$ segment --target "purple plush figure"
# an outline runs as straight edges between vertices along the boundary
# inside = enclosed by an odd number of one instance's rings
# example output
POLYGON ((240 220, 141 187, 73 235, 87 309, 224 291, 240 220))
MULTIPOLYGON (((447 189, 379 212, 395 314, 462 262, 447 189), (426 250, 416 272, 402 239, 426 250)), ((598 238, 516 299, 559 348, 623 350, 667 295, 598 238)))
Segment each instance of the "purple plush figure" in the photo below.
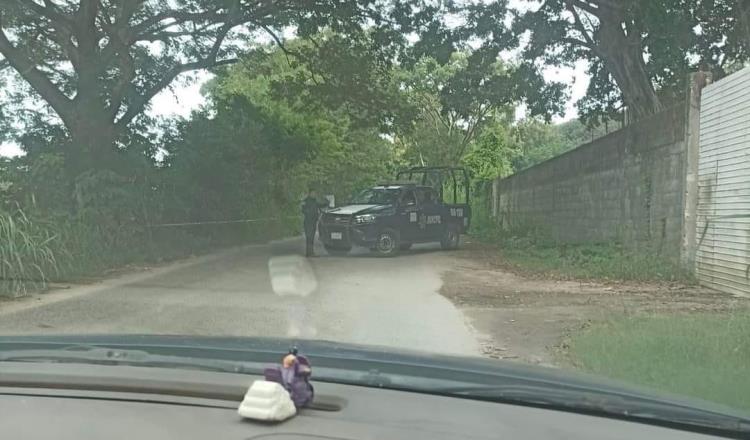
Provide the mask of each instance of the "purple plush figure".
POLYGON ((293 402, 297 408, 308 406, 312 402, 314 395, 314 391, 312 385, 308 382, 311 375, 311 366, 309 360, 304 356, 298 355, 295 347, 283 358, 281 366, 269 367, 264 370, 265 380, 279 383, 288 391, 293 402))

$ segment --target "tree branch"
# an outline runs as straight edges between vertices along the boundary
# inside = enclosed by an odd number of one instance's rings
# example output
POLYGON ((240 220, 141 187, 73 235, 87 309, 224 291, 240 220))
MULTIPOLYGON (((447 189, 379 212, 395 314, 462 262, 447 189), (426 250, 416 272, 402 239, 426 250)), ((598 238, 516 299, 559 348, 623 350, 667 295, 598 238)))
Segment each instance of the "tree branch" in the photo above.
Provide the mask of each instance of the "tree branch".
POLYGON ((171 19, 175 21, 163 25, 150 33, 161 31, 172 26, 179 25, 189 21, 198 21, 221 18, 223 15, 219 14, 217 9, 213 10, 199 13, 180 12, 175 10, 164 11, 132 27, 132 33, 134 37, 138 37, 147 31, 153 26, 160 23, 165 20, 171 19))
POLYGON ((222 28, 216 38, 207 56, 200 60, 194 62, 182 64, 175 67, 160 80, 143 93, 140 97, 133 102, 128 104, 128 108, 124 115, 115 123, 116 130, 121 131, 139 114, 143 111, 153 97, 168 86, 176 77, 185 72, 224 65, 236 62, 238 60, 225 60, 217 61, 217 57, 222 44, 228 33, 235 26, 230 19, 222 28))
POLYGON ((456 156, 454 159, 456 162, 460 161, 466 150, 469 144, 474 137, 480 124, 491 108, 488 106, 480 105, 475 116, 474 123, 470 123, 462 138, 461 144, 456 156))
MULTIPOLYGON (((306 61, 307 59, 302 53, 289 50, 279 36, 267 26, 256 22, 251 22, 261 28, 274 40, 274 42, 284 54, 288 66, 293 67, 289 57, 291 56, 299 60, 306 61)), ((311 65, 310 68, 304 70, 309 70, 310 74, 309 78, 317 87, 321 84, 316 77, 316 72, 312 70, 311 65)), ((320 48, 319 44, 314 39, 310 38, 314 46, 319 50, 320 48)), ((320 75, 324 79, 325 81, 325 75, 320 75)))
POLYGON ((562 38, 561 41, 575 46, 581 46, 592 50, 595 48, 587 41, 570 37, 565 37, 567 38, 562 38))
POLYGON ((99 0, 80 0, 80 6, 76 16, 76 25, 75 27, 78 46, 81 57, 90 61, 95 57, 98 50, 98 34, 96 26, 96 19, 99 9, 99 0))
POLYGON ((135 76, 135 68, 132 57, 128 52, 121 53, 119 70, 120 76, 117 82, 114 86, 110 95, 110 101, 108 111, 110 117, 114 119, 119 111, 125 95, 126 90, 131 86, 131 83, 135 76))
POLYGON ((32 0, 16 0, 16 3, 23 7, 27 7, 35 13, 45 17, 50 20, 54 24, 60 26, 64 25, 69 33, 71 33, 74 26, 73 21, 56 10, 56 6, 50 0, 44 0, 45 7, 32 0))
POLYGON ((583 24, 581 17, 576 8, 575 4, 584 3, 578 0, 566 0, 566 4, 568 5, 568 9, 572 14, 574 18, 574 25, 579 32, 586 43, 586 48, 587 47, 599 56, 603 55, 599 49, 598 46, 583 24))
POLYGON ((192 29, 183 31, 162 31, 158 32, 141 34, 133 39, 136 41, 146 41, 150 42, 161 41, 166 42, 170 40, 170 39, 187 36, 192 36, 196 37, 215 24, 208 24, 196 29, 192 29))
POLYGON ((292 66, 288 56, 293 56, 296 58, 300 58, 301 54, 290 51, 283 42, 268 26, 260 24, 254 23, 263 29, 274 41, 276 45, 280 48, 284 54, 286 59, 289 66, 292 66))
POLYGON ((566 0, 567 5, 569 10, 572 7, 577 7, 593 15, 597 16, 600 11, 598 7, 580 0, 566 0))
POLYGON ((5 58, 8 64, 16 70, 31 86, 34 90, 42 96, 59 115, 64 120, 71 118, 73 109, 71 100, 66 96, 41 72, 34 65, 22 52, 13 46, 2 28, 3 22, 2 12, 0 10, 0 52, 5 58))
MULTIPOLYGON (((119 54, 119 71, 120 77, 113 87, 110 96, 110 101, 108 107, 108 113, 110 118, 114 119, 119 111, 127 89, 135 76, 135 71, 134 60, 127 47, 122 40, 121 35, 117 26, 118 21, 112 22, 106 14, 103 14, 100 20, 101 27, 108 36, 110 41, 105 49, 109 52, 103 55, 106 61, 102 62, 98 72, 104 71, 110 64, 111 59, 115 54, 119 54)), ((116 20, 127 20, 124 1, 117 12, 117 16, 116 20)))
POLYGON ((72 43, 71 38, 74 31, 74 22, 57 10, 57 6, 49 0, 44 0, 45 7, 32 0, 22 1, 16 0, 16 3, 30 10, 30 13, 36 14, 48 18, 50 27, 56 32, 44 33, 47 38, 56 43, 67 53, 72 64, 76 67, 79 60, 79 54, 76 46, 72 43))

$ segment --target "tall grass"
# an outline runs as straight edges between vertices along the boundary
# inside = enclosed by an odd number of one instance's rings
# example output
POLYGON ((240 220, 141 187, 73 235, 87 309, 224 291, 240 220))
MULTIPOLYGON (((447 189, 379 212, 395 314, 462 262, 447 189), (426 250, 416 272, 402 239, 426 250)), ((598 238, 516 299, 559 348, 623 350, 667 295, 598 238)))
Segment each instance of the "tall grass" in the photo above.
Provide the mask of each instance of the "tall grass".
POLYGON ((601 279, 643 281, 677 281, 690 284, 695 282, 694 276, 682 268, 674 259, 649 250, 630 250, 618 243, 597 243, 572 245, 534 244, 522 239, 507 240, 501 252, 512 263, 538 273, 549 273, 566 278, 585 279, 601 279))
POLYGON ((608 377, 642 385, 655 389, 701 398, 729 405, 750 412, 750 379, 748 375, 750 363, 750 311, 739 310, 728 314, 663 315, 624 317, 595 325, 573 336, 569 345, 569 354, 575 366, 584 370, 608 377))
POLYGON ((53 249, 53 242, 57 239, 57 235, 45 228, 37 225, 29 219, 23 211, 19 210, 13 213, 0 213, 0 295, 21 296, 31 289, 35 290, 45 288, 50 277, 59 272, 58 262, 53 249))

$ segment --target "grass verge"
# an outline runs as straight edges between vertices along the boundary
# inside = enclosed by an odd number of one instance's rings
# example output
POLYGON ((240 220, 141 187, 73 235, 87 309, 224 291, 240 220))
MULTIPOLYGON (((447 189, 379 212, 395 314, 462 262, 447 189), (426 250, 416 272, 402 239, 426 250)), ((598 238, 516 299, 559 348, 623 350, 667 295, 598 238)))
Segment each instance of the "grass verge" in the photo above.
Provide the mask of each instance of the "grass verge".
POLYGON ((748 374, 750 363, 750 310, 726 314, 698 315, 660 315, 644 317, 629 317, 595 325, 573 336, 570 341, 568 355, 575 366, 583 370, 607 377, 645 386, 650 388, 704 399, 727 405, 750 413, 750 378, 748 374))
POLYGON ((655 251, 647 249, 634 250, 616 242, 580 244, 562 244, 550 239, 543 231, 532 227, 510 231, 503 230, 498 224, 485 213, 479 212, 472 227, 471 233, 478 241, 497 246, 499 252, 506 261, 524 271, 539 274, 550 275, 560 278, 585 279, 603 279, 637 281, 677 281, 688 284, 695 284, 694 276, 681 268, 677 262, 655 251))
POLYGON ((191 225, 187 227, 151 228, 133 223, 116 227, 88 222, 78 219, 31 217, 19 209, 11 213, 0 211, 0 298, 12 298, 22 296, 31 291, 44 291, 49 282, 74 282, 101 276, 114 269, 120 269, 132 265, 153 264, 206 253, 226 247, 262 242, 290 235, 295 224, 278 222, 191 225))
POLYGON ((523 269, 536 273, 550 274, 558 277, 580 279, 602 279, 640 281, 677 281, 690 284, 695 282, 694 277, 664 256, 646 251, 641 252, 624 249, 621 245, 614 243, 574 245, 551 245, 523 244, 519 246, 508 241, 500 244, 500 252, 510 263, 523 269))

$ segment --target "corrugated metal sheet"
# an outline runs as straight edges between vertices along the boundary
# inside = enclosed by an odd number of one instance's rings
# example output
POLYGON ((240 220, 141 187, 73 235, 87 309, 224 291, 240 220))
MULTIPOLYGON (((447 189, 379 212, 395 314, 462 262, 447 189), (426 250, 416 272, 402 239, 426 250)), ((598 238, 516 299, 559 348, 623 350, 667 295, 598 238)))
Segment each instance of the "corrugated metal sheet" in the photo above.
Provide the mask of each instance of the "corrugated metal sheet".
POLYGON ((750 296, 750 67, 706 87, 702 94, 700 126, 699 192, 697 228, 698 244, 696 259, 696 274, 702 284, 720 291, 746 296, 750 296))

